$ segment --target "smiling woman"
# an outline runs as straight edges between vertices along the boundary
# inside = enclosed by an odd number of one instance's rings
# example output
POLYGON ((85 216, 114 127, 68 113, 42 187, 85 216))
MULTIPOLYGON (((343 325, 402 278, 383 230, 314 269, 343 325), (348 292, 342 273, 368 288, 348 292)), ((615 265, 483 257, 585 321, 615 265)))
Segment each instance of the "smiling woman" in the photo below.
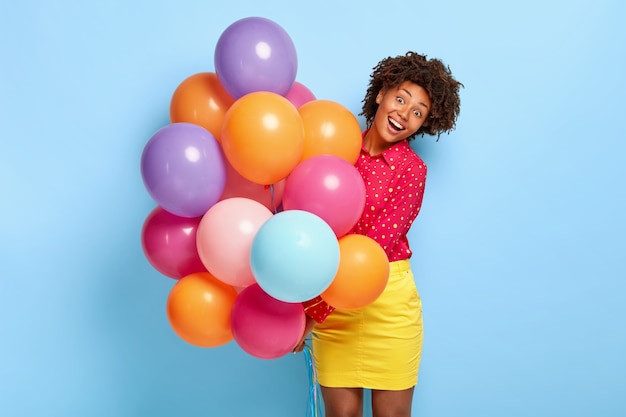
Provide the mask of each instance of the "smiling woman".
MULTIPOLYGON (((422 347, 422 326, 421 301, 416 288, 409 260, 412 256, 407 234, 421 207, 426 177, 426 165, 407 143, 421 133, 441 134, 454 128, 460 108, 459 90, 462 86, 440 60, 427 58, 414 52, 409 52, 404 55, 382 60, 374 69, 364 102, 363 111, 368 126, 363 135, 362 148, 355 165, 365 185, 365 208, 350 231, 339 240, 341 246, 355 234, 370 238, 380 248, 387 265, 385 271, 388 275, 381 292, 368 303, 357 308, 334 308, 323 295, 303 303, 310 320, 296 351, 302 350, 304 337, 312 330, 315 363, 328 417, 361 416, 363 412, 363 389, 372 389, 372 408, 374 416, 410 416, 414 388, 417 383, 422 347)), ((356 286, 366 282, 354 268, 356 286)), ((344 251, 342 261, 347 261, 348 252, 344 251)), ((367 257, 373 258, 375 252, 369 252, 367 257)))
POLYGON ((380 91, 376 97, 378 108, 372 125, 375 129, 368 131, 364 139, 364 146, 373 156, 381 153, 397 142, 407 139, 420 129, 426 121, 431 107, 431 100, 425 89, 411 81, 404 81, 401 85, 380 91))
MULTIPOLYGON (((362 114, 366 119, 368 125, 372 125, 380 103, 379 96, 383 93, 393 88, 399 90, 411 84, 416 90, 424 90, 425 94, 419 93, 422 99, 415 102, 421 104, 422 110, 427 110, 426 114, 419 115, 424 120, 416 130, 412 131, 407 139, 412 139, 419 135, 427 134, 439 137, 442 133, 451 131, 455 128, 458 115, 460 111, 460 98, 458 94, 458 88, 463 85, 452 78, 450 70, 442 61, 436 59, 428 59, 425 55, 409 52, 405 58, 406 62, 402 63, 398 58, 387 58, 381 61, 373 70, 372 79, 363 102, 362 114)), ((410 96, 409 91, 405 89, 404 93, 410 96)), ((405 101, 401 96, 398 100, 405 101)))
MULTIPOLYGON (((409 231, 412 269, 424 304, 424 349, 411 413, 420 417, 484 417, 625 416, 626 334, 624 327, 626 204, 626 127, 624 109, 626 62, 626 2, 618 0, 494 2, 457 0, 403 3, 390 7, 364 0, 296 2, 246 0, 228 1, 126 1, 0 1, 0 231, 0 326, 0 416, 159 416, 204 416, 304 417, 308 374, 303 355, 289 355, 273 361, 259 360, 241 351, 234 342, 207 350, 184 343, 169 326, 164 302, 177 280, 162 275, 143 255, 139 234, 143 222, 156 206, 140 179, 138 164, 145 141, 168 120, 168 104, 177 85, 192 73, 214 73, 213 48, 224 28, 241 16, 263 15, 283 25, 298 47, 298 78, 317 98, 338 101, 357 115, 372 67, 382 58, 414 50, 443 58, 463 84, 461 117, 451 135, 417 137, 410 144, 428 166, 428 185, 419 216, 409 231)), ((151 216, 154 254, 167 273, 184 276, 200 267, 178 262, 194 249, 186 231, 197 227, 198 218, 173 219, 151 216)), ((224 110, 233 103, 208 75, 186 85, 177 121, 204 124, 219 139, 224 110)), ((236 185, 247 188, 273 212, 281 200, 278 185, 273 189, 239 179, 236 185)), ((360 157, 364 118, 359 116, 358 145, 354 161, 360 157)), ((439 113, 434 99, 429 117, 435 122, 439 113)), ((379 163, 392 171, 382 155, 379 163)))

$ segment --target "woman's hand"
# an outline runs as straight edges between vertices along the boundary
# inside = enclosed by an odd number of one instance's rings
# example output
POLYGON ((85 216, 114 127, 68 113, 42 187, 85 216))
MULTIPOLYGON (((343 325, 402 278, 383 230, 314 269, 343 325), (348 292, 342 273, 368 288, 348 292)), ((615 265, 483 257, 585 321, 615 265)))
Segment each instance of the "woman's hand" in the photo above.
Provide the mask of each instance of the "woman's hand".
POLYGON ((304 349, 306 339, 311 332, 314 327, 316 323, 314 319, 313 319, 307 315, 305 315, 306 317, 306 321, 305 326, 302 337, 301 338, 294 348, 293 351, 294 354, 300 352, 304 349))

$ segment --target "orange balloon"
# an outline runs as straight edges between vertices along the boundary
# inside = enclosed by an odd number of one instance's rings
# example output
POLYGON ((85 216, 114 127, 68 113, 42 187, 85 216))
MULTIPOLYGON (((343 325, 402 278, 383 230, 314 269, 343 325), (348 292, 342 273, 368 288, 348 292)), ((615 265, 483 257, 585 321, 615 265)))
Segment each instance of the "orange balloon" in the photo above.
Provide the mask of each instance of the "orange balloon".
POLYGON ((167 314, 170 325, 179 337, 190 344, 200 347, 216 347, 230 342, 233 338, 230 323, 231 309, 237 295, 235 288, 219 280, 207 272, 196 272, 188 275, 179 280, 171 290, 167 300, 167 314))
POLYGON ((339 238, 340 258, 338 271, 330 286, 320 295, 322 299, 332 306, 342 309, 356 309, 364 307, 376 300, 384 290, 389 278, 389 262, 386 254, 380 245, 372 239, 364 235, 350 234, 339 238))
POLYGON ((327 100, 312 100, 300 106, 298 110, 303 121, 305 132, 305 143, 302 160, 306 159, 312 156, 323 154, 331 154, 342 158, 353 164, 358 160, 362 143, 362 133, 357 119, 348 109, 339 103, 327 100))
POLYGON ((284 97, 272 92, 261 91, 248 94, 236 100, 226 113, 222 127, 221 140, 225 156, 232 166, 241 176, 257 184, 274 184, 285 178, 300 161, 304 145, 304 129, 301 117, 294 105, 284 97))
POLYGON ((201 72, 193 75, 185 79, 175 90, 170 103, 170 119, 172 123, 179 122, 187 122, 202 126, 215 136, 218 141, 220 140, 221 130, 224 116, 228 109, 235 101, 220 84, 216 74, 211 72, 201 72))

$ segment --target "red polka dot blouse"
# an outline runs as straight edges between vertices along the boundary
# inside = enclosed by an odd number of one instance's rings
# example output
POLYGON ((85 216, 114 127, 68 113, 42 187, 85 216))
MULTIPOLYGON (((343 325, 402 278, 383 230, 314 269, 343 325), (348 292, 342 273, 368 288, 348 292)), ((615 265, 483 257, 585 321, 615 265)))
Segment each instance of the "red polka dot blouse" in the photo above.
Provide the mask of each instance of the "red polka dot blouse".
POLYGON ((366 200, 364 212, 351 232, 368 236, 378 242, 383 248, 387 254, 390 262, 407 259, 412 255, 407 238, 407 234, 413 222, 419 213, 423 199, 427 169, 426 165, 420 157, 411 149, 407 140, 397 143, 379 155, 372 156, 363 148, 355 165, 363 178, 366 188, 366 200))

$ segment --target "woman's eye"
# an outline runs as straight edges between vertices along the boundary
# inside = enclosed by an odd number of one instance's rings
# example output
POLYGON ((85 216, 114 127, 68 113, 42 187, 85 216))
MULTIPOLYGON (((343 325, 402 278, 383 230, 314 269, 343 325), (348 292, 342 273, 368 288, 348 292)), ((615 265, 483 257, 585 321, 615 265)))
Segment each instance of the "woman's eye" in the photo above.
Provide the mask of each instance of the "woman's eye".
POLYGON ((414 113, 417 117, 421 117, 421 112, 417 110, 415 110, 414 113))
POLYGON ((404 104, 404 99, 401 97, 397 97, 397 101, 402 104, 404 104))

